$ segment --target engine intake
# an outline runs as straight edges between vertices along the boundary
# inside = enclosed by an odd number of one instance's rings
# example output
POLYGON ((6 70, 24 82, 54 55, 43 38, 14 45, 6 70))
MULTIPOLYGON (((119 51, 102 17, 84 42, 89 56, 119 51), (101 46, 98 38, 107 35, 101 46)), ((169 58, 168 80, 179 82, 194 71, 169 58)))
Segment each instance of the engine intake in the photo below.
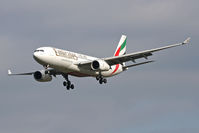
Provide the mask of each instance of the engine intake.
POLYGON ((45 74, 45 70, 40 70, 42 71, 36 71, 34 74, 34 79, 39 82, 48 82, 52 80, 52 76, 48 74, 45 74))
POLYGON ((110 68, 111 67, 107 64, 108 63, 103 60, 94 60, 91 64, 92 71, 93 70, 97 70, 104 71, 108 71, 110 68))
POLYGON ((92 62, 92 65, 93 69, 99 69, 100 65, 98 61, 97 62, 96 60, 92 62))

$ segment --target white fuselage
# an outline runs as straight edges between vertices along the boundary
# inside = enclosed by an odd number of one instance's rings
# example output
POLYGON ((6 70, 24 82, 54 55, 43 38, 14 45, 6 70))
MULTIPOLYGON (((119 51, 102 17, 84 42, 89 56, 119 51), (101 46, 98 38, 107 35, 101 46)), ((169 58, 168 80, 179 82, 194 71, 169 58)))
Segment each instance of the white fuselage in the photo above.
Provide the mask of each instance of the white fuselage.
POLYGON ((139 63, 134 64, 130 64, 126 65, 124 64, 129 61, 133 61, 135 63, 135 60, 142 58, 149 59, 146 57, 154 55, 152 53, 166 49, 187 44, 189 43, 190 39, 191 38, 187 38, 184 42, 180 43, 169 45, 162 47, 137 52, 126 54, 126 43, 127 37, 123 34, 115 51, 114 56, 102 58, 98 58, 85 55, 64 50, 56 48, 50 47, 41 47, 35 50, 33 56, 34 58, 37 62, 45 67, 45 70, 40 70, 35 72, 23 73, 13 74, 10 69, 9 71, 8 69, 8 75, 33 75, 35 80, 41 82, 48 82, 52 80, 52 76, 61 75, 62 75, 65 80, 62 85, 68 89, 66 90, 73 89, 74 89, 74 84, 72 84, 68 77, 70 75, 80 77, 96 77, 96 80, 101 84, 105 83, 106 85, 107 81, 106 77, 110 77, 118 74, 128 69, 128 68, 149 63, 153 62, 155 61, 147 61, 139 63))
POLYGON ((85 77, 90 76, 95 77, 100 74, 105 77, 108 77, 113 76, 122 72, 123 70, 123 68, 121 64, 110 66, 110 69, 106 71, 94 71, 90 68, 92 67, 79 67, 78 64, 85 62, 92 61, 100 59, 98 58, 89 56, 72 52, 64 50, 51 47, 43 47, 36 49, 33 55, 34 59, 40 64, 44 66, 47 66, 63 73, 66 73, 70 75, 81 77, 85 77))

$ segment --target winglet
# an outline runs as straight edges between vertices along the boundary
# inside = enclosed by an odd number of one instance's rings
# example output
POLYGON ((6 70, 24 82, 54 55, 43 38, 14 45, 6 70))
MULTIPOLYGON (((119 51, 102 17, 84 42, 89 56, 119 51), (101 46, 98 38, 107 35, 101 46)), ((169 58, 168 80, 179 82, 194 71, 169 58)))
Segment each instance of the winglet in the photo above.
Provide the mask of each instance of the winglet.
POLYGON ((191 38, 189 37, 181 44, 185 45, 183 44, 188 44, 189 43, 191 38))
POLYGON ((12 75, 12 73, 10 69, 8 71, 8 75, 12 75))

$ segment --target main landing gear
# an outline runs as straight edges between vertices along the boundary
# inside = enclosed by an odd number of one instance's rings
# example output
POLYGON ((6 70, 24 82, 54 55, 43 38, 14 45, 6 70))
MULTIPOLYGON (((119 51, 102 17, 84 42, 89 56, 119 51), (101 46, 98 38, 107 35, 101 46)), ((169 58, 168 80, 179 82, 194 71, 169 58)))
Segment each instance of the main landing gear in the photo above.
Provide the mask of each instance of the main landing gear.
POLYGON ((69 82, 68 75, 61 75, 67 80, 63 82, 63 86, 65 86, 67 90, 74 89, 74 86, 71 82, 70 80, 69 82))
POLYGON ((107 83, 107 79, 102 76, 103 75, 98 75, 96 78, 97 82, 98 80, 100 84, 105 83, 106 84, 107 83))

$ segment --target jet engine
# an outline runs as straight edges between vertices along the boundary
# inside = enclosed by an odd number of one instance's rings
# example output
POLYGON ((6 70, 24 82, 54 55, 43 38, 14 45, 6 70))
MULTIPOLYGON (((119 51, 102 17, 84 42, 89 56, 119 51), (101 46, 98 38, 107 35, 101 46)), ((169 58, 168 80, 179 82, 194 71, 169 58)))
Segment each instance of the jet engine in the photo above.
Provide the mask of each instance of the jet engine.
POLYGON ((34 79, 39 82, 48 82, 52 80, 52 76, 50 74, 46 74, 45 71, 46 70, 42 70, 40 71, 36 71, 34 74, 34 79))
POLYGON ((97 70, 104 71, 108 71, 110 68, 111 67, 107 64, 108 63, 103 60, 94 60, 91 64, 92 71, 93 70, 97 70))

